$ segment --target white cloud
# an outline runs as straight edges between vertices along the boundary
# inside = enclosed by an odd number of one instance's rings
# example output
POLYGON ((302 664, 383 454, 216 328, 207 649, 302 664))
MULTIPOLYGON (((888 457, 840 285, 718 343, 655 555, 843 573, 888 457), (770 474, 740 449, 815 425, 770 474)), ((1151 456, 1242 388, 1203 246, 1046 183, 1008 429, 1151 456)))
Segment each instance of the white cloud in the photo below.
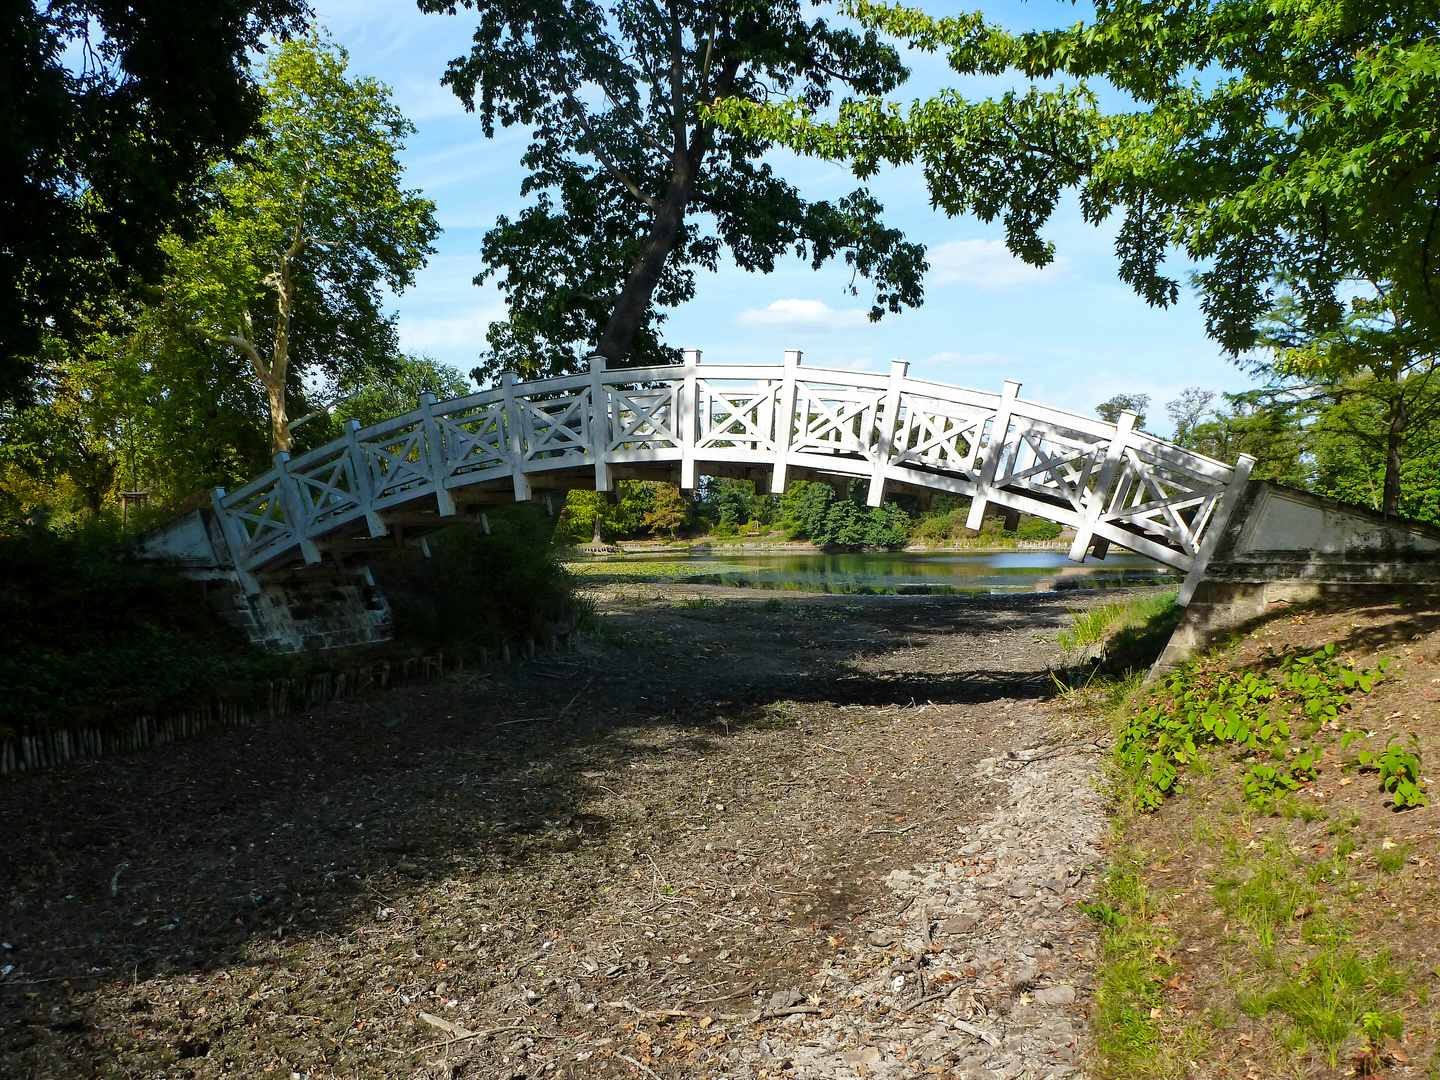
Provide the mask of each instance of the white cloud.
POLYGON ((946 351, 930 356, 924 363, 928 365, 952 366, 1006 365, 1018 362, 1018 358, 1013 355, 993 352, 983 352, 968 354, 946 351))
POLYGON ((938 284, 958 283, 986 288, 1014 288, 1049 282, 1062 275, 1068 268, 1068 260, 1060 257, 1043 269, 1033 267, 1011 254, 1002 240, 956 240, 929 249, 932 280, 938 284))
POLYGON ((444 352, 455 349, 465 348, 476 354, 487 346, 485 336, 491 322, 505 317, 506 311, 503 306, 489 306, 461 316, 448 318, 402 318, 397 327, 402 348, 409 352, 444 352))
POLYGON ((742 327, 754 329, 807 331, 812 332, 833 332, 865 325, 868 321, 865 313, 859 310, 836 311, 821 301, 813 300, 786 299, 776 301, 765 308, 742 311, 736 321, 742 327))

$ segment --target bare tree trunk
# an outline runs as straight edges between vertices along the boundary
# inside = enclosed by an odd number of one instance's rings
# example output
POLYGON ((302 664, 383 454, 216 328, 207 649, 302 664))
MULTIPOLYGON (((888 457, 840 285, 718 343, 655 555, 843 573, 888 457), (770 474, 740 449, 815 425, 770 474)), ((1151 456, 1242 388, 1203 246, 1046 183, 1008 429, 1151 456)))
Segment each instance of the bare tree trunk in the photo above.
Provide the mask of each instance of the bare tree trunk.
POLYGON ((1401 492, 1402 447, 1409 420, 1404 394, 1397 384, 1395 396, 1391 399, 1386 436, 1386 460, 1381 510, 1387 515, 1397 513, 1401 492))
MULTIPOLYGON (((670 109, 673 120, 670 183, 654 214, 649 233, 599 339, 596 350, 609 361, 620 362, 631 350, 637 333, 644 320, 668 258, 680 236, 687 207, 694 194, 711 129, 709 124, 699 123, 687 135, 685 117, 693 114, 694 103, 685 98, 680 33, 678 21, 674 27, 672 44, 670 109)), ((719 97, 729 92, 739 67, 739 59, 727 57, 716 76, 714 96, 719 97)))
POLYGON ((270 422, 270 439, 272 452, 290 452, 292 445, 292 436, 288 422, 288 414, 285 399, 285 387, 283 382, 278 384, 267 379, 265 383, 268 397, 270 422))

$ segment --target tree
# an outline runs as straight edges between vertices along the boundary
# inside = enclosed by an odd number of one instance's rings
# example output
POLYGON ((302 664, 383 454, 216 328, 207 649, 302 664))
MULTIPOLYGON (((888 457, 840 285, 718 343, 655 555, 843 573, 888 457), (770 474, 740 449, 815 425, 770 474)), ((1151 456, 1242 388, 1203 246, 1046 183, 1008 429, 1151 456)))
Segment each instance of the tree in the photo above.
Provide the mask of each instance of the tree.
POLYGON ((536 378, 575 370, 591 350, 613 363, 669 363, 678 357, 660 342, 661 312, 693 297, 697 269, 716 269, 724 252, 744 270, 769 272, 781 254, 791 249, 817 267, 842 254, 853 275, 874 281, 870 319, 921 303, 924 251, 878 221, 883 208, 863 188, 836 202, 807 202, 763 160, 771 140, 718 129, 700 113, 702 104, 733 95, 757 101, 774 91, 793 92, 813 108, 830 102, 835 85, 860 94, 888 93, 905 77, 897 53, 872 33, 858 34, 803 15, 801 1, 561 0, 543 6, 517 0, 418 0, 423 10, 453 13, 462 5, 481 14, 471 52, 451 62, 444 80, 493 135, 496 126, 525 125, 532 133, 521 192, 536 198, 514 221, 502 216, 483 241, 481 283, 494 276, 510 303, 510 318, 492 325, 476 379, 482 383, 506 367, 536 378))
POLYGON ((1234 357, 1254 347, 1281 278, 1290 282, 1297 315, 1311 334, 1332 330, 1345 314, 1336 291, 1348 276, 1390 282, 1395 304, 1426 335, 1440 334, 1440 173, 1433 150, 1440 138, 1440 23, 1434 3, 1309 0, 1256 4, 1202 0, 1164 7, 1147 0, 1103 0, 1091 19, 1056 31, 1011 33, 975 14, 943 19, 869 0, 854 0, 848 7, 867 27, 893 33, 923 50, 947 49, 951 67, 964 76, 1016 74, 1032 86, 975 101, 949 90, 904 111, 876 95, 841 104, 837 115, 822 124, 803 98, 776 105, 737 97, 715 109, 714 117, 757 138, 775 138, 800 151, 850 162, 862 178, 884 165, 917 162, 924 168, 933 201, 951 215, 972 212, 987 221, 1003 217, 1009 249, 1032 265, 1045 265, 1055 253, 1041 232, 1064 193, 1076 190, 1085 220, 1097 224, 1119 214, 1115 245, 1121 278, 1153 305, 1174 303, 1181 283, 1166 271, 1166 258, 1176 251, 1205 267, 1194 275, 1210 335, 1234 357), (1129 103, 1107 111, 1088 81, 1117 89, 1129 103))
POLYGON ((402 187, 398 154, 413 127, 391 102, 387 88, 370 78, 346 78, 347 54, 314 34, 282 45, 267 64, 262 136, 248 142, 240 162, 219 165, 212 179, 222 203, 212 216, 205 234, 190 244, 173 237, 169 247, 175 273, 165 288, 171 302, 188 316, 195 333, 242 353, 267 396, 272 451, 290 450, 287 397, 298 394, 297 376, 307 370, 331 377, 392 362, 398 351, 392 318, 383 313, 382 285, 396 293, 411 285, 438 232, 433 203, 402 187))
POLYGON ((666 532, 673 540, 677 530, 683 525, 688 515, 688 506, 677 485, 659 482, 655 487, 652 509, 644 515, 644 524, 655 534, 666 532))
MULTIPOLYGON (((1387 440, 1357 436, 1357 432, 1384 432, 1387 428, 1387 402, 1382 398, 1357 392, 1324 405, 1310 430, 1314 476, 1311 487, 1320 493, 1386 510, 1385 497, 1394 490, 1395 504, 1387 510, 1417 520, 1440 523, 1440 431, 1434 423, 1409 426, 1402 437, 1399 476, 1395 477, 1387 440)), ((1431 385, 1414 399, 1431 412, 1440 407, 1440 386, 1431 385)))
POLYGON ((1182 391, 1179 397, 1167 403, 1165 408, 1175 426, 1173 441, 1182 446, 1191 447, 1192 433, 1215 397, 1215 393, 1198 387, 1189 387, 1182 391))
POLYGON ((1253 362, 1252 372, 1283 383, 1294 395, 1337 406, 1354 398, 1364 400, 1354 408, 1330 410, 1328 416, 1352 437, 1370 445, 1384 463, 1381 496, 1375 505, 1385 513, 1396 513, 1401 503, 1405 448, 1410 432, 1440 418, 1440 397, 1435 393, 1440 366, 1440 340, 1408 320, 1403 298, 1391 282, 1351 282, 1360 293, 1349 300, 1344 318, 1327 329, 1316 331, 1302 300, 1289 293, 1283 295, 1262 327, 1262 342, 1271 349, 1270 359, 1253 362))
POLYGON ((1127 394, 1121 393, 1096 406, 1095 413, 1107 422, 1117 424, 1123 411, 1130 411, 1137 414, 1136 427, 1143 427, 1151 398, 1146 394, 1127 394))
POLYGON ((27 0, 6 5, 0 19, 0 90, 5 122, 0 128, 0 159, 7 163, 0 178, 0 399, 28 396, 45 336, 77 334, 105 310, 110 296, 158 279, 164 266, 159 241, 168 231, 190 227, 201 217, 206 198, 203 180, 216 156, 232 155, 255 130, 263 102, 249 75, 250 60, 272 34, 283 36, 302 29, 310 9, 300 0, 212 0, 182 5, 165 0, 27 0))
POLYGON ((865 505, 868 483, 851 482, 846 497, 839 497, 829 484, 795 480, 781 498, 780 510, 783 524, 792 537, 807 536, 815 545, 845 547, 893 547, 903 545, 910 536, 911 520, 904 510, 891 501, 874 508, 865 505))
POLYGON ((1308 403, 1298 399, 1283 387, 1274 386, 1224 395, 1225 405, 1198 421, 1188 434, 1188 448, 1224 461, 1234 461, 1243 453, 1256 459, 1250 476, 1300 488, 1314 487, 1313 471, 1310 465, 1313 411, 1308 403))
MULTIPOLYGON (((473 390, 467 379, 456 370, 429 357, 402 355, 397 361, 346 370, 330 395, 335 404, 321 411, 331 412, 334 423, 322 426, 325 435, 332 437, 339 434, 335 429, 339 422, 355 419, 368 426, 417 408, 419 395, 427 392, 442 400, 463 396, 473 390)), ((300 426, 300 421, 291 424, 292 431, 300 426)))
POLYGON ((588 541, 597 547, 604 543, 602 533, 608 504, 603 493, 590 490, 572 490, 567 495, 566 502, 556 529, 556 542, 568 545, 580 544, 588 541))

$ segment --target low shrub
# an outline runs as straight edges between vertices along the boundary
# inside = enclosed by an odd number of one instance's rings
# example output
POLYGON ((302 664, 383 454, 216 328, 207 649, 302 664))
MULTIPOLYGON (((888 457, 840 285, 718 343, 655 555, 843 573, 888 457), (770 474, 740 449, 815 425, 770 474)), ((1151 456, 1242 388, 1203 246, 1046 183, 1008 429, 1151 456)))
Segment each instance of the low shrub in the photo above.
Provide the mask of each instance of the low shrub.
POLYGON ((230 700, 242 701, 265 685, 282 662, 256 653, 242 636, 206 609, 200 584, 183 578, 171 567, 135 560, 113 524, 84 524, 61 532, 36 527, 0 538, 0 684, 0 738, 74 724, 103 727, 111 718, 131 721, 137 716, 204 699, 223 687, 230 700))
POLYGON ((489 535, 469 525, 456 525, 428 537, 429 557, 413 547, 396 551, 371 564, 376 580, 389 599, 395 614, 397 637, 427 646, 495 646, 505 639, 544 638, 558 625, 574 623, 570 577, 555 559, 550 543, 554 523, 526 505, 499 508, 488 515, 489 535))

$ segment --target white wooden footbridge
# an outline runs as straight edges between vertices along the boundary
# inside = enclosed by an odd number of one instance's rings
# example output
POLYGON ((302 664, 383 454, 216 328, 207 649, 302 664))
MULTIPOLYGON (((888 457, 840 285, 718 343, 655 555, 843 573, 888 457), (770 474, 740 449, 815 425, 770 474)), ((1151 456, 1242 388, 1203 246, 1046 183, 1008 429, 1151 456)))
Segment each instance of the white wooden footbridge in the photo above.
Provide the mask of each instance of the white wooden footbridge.
POLYGON ((236 491, 214 490, 212 531, 224 538, 216 563, 229 566, 252 595, 266 577, 290 567, 337 561, 411 539, 500 503, 543 500, 577 487, 609 491, 618 479, 666 479, 692 490, 700 474, 757 477, 780 493, 791 479, 867 479, 872 506, 893 492, 947 492, 972 498, 969 526, 977 529, 988 509, 1032 514, 1073 528, 1072 560, 1120 545, 1187 574, 1181 600, 1187 602, 1250 469, 1250 458, 1231 466, 1141 432, 1128 412, 1115 424, 1022 399, 1016 381, 994 394, 909 377, 906 363, 895 361, 888 375, 809 367, 791 350, 782 364, 701 364, 699 352, 686 352, 683 365, 609 370, 596 358, 587 373, 522 383, 507 374, 498 388, 444 402, 423 394, 416 410, 366 428, 352 421, 344 437, 294 458, 277 453, 274 468, 236 491))

